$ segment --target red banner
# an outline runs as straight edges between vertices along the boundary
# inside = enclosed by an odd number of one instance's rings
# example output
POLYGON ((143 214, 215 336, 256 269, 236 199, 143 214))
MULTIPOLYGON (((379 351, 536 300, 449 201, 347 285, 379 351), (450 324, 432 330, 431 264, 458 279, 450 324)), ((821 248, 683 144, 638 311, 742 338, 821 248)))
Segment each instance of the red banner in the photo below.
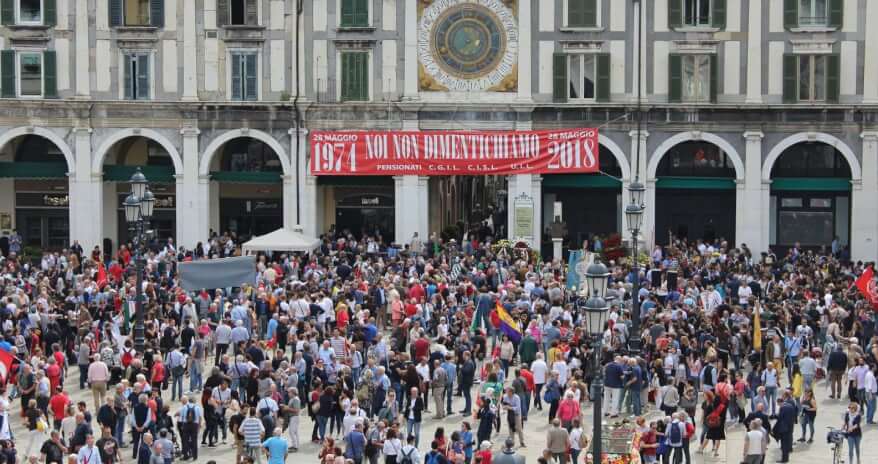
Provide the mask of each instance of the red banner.
POLYGON ((874 279, 874 270, 871 266, 866 268, 860 277, 855 282, 855 284, 860 291, 864 298, 870 302, 874 310, 878 310, 878 288, 874 279))
POLYGON ((562 130, 486 132, 480 131, 311 131, 311 175, 421 175, 425 176, 458 175, 592 173, 599 170, 598 130, 593 128, 562 130))

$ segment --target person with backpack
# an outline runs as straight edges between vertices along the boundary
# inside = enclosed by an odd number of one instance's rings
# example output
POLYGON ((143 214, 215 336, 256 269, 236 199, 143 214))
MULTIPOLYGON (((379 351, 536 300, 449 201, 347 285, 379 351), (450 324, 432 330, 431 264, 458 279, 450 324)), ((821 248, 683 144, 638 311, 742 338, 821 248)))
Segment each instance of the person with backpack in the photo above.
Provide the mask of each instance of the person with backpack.
POLYGON ((365 450, 367 442, 366 438, 363 432, 363 422, 358 422, 348 434, 344 436, 344 440, 346 447, 344 453, 345 458, 353 460, 354 464, 363 464, 363 459, 365 455, 365 450))
POLYGON ((420 464, 420 457, 419 452, 415 444, 415 436, 410 434, 407 438, 405 444, 400 451, 397 460, 397 464, 420 464))
POLYGON ((449 463, 445 456, 440 452, 439 448, 439 444, 435 439, 431 443, 431 451, 425 454, 424 460, 424 464, 449 464, 449 463))
POLYGON ((689 463, 688 449, 684 450, 684 443, 686 435, 686 423, 682 421, 682 413, 673 413, 671 422, 666 429, 667 443, 671 450, 671 462, 674 464, 680 464, 683 460, 683 455, 686 454, 686 462, 689 463))
POLYGON ((180 431, 182 444, 182 460, 191 459, 197 462, 198 456, 198 442, 197 438, 199 429, 203 418, 203 412, 201 407, 184 395, 182 401, 182 405, 176 414, 178 427, 180 431))

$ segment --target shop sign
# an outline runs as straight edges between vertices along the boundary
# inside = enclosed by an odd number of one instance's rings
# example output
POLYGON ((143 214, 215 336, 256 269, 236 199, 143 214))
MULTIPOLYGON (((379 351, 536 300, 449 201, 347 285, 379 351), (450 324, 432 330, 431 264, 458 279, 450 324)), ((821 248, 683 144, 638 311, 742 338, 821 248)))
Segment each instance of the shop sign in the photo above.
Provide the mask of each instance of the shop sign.
POLYGON ((65 208, 69 207, 69 195, 66 193, 18 193, 16 196, 16 208, 65 208))
POLYGON ((354 195, 346 196, 338 200, 336 204, 337 207, 358 208, 380 208, 393 207, 394 205, 392 196, 373 194, 363 194, 359 195, 354 195))
POLYGON ((561 130, 487 132, 479 131, 311 131, 311 174, 316 175, 422 175, 426 176, 591 173, 597 172, 599 168, 598 130, 594 128, 561 130))
MULTIPOLYGON (((175 195, 170 195, 154 194, 156 201, 154 207, 156 209, 175 209, 175 195)), ((124 210, 124 202, 129 194, 125 193, 126 194, 120 194, 119 199, 119 208, 124 210)))

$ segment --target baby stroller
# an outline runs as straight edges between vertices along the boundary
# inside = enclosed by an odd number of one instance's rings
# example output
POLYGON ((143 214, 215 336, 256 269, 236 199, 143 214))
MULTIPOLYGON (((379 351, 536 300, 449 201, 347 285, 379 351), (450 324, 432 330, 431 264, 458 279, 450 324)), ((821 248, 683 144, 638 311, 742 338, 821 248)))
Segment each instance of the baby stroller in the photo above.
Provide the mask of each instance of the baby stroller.
POLYGON ((174 427, 173 420, 167 412, 163 410, 161 414, 157 417, 156 428, 158 430, 160 435, 162 431, 167 433, 166 437, 173 445, 173 457, 178 458, 182 456, 182 449, 178 439, 178 437, 174 427))

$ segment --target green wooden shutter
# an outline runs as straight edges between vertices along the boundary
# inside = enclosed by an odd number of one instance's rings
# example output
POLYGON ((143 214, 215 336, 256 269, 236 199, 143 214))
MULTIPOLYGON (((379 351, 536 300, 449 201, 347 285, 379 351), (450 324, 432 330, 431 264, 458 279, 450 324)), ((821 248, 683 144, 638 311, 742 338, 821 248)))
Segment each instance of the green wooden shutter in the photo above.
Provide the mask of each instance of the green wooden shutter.
POLYGON ((596 101, 606 102, 610 100, 611 74, 611 63, 610 54, 598 54, 596 57, 596 86, 595 97, 596 101))
POLYGON ((231 54, 231 100, 242 100, 242 55, 238 53, 231 54))
POLYGON ((258 11, 257 0, 246 0, 245 7, 245 24, 250 25, 259 25, 258 11))
POLYGON ((840 56, 836 54, 826 56, 826 101, 832 103, 837 103, 839 100, 840 86, 840 56))
POLYGON ((244 92, 245 94, 243 99, 248 100, 258 100, 258 79, 261 77, 258 75, 257 56, 255 53, 244 55, 245 66, 244 69, 245 78, 244 83, 244 92))
POLYGON ((712 26, 716 28, 725 29, 727 21, 727 13, 726 0, 713 0, 712 11, 712 26))
POLYGON ((567 14, 567 26, 572 27, 584 27, 585 23, 585 3, 581 0, 568 0, 567 5, 568 9, 567 14))
POLYGON ((568 58, 566 54, 560 53, 556 53, 553 57, 553 97, 554 101, 562 102, 567 100, 568 82, 567 73, 568 58))
POLYGON ((682 4, 683 0, 668 0, 668 23, 669 27, 673 28, 677 28, 682 26, 682 19, 683 13, 682 4))
POLYGON ((55 50, 47 50, 43 52, 43 74, 44 98, 57 98, 57 77, 56 54, 55 50))
POLYGON ((109 25, 113 27, 123 26, 123 11, 122 0, 109 0, 108 10, 109 18, 109 25))
POLYGON ((368 16, 369 12, 369 0, 354 0, 354 9, 353 26, 360 27, 365 27, 369 26, 368 16))
POLYGON ((342 78, 341 101, 364 101, 368 100, 368 54, 363 52, 345 52, 342 55, 341 65, 342 64, 341 74, 342 78))
POLYGON ((597 0, 580 0, 583 4, 584 13, 583 14, 583 27, 598 27, 597 20, 598 13, 597 8, 597 0))
POLYGON ((828 26, 840 28, 843 22, 843 0, 829 0, 828 9, 828 26))
POLYGON ((794 103, 798 101, 798 87, 797 83, 798 69, 798 57, 793 54, 785 54, 783 58, 783 103, 794 103))
POLYGON ((356 54, 357 58, 356 59, 357 64, 356 68, 358 87, 357 98, 361 101, 368 101, 369 99, 368 91, 369 87, 368 60, 368 53, 364 52, 356 54))
POLYGON ((680 102, 682 98, 682 55, 672 54, 668 58, 668 68, 669 72, 668 87, 668 102, 680 102))
POLYGON ((0 22, 4 25, 11 25, 15 24, 14 4, 14 0, 0 0, 0 22))
POLYGON ((150 0, 150 24, 155 27, 164 27, 164 0, 150 0))
POLYGON ((2 50, 0 53, 0 96, 7 98, 14 98, 16 95, 15 83, 16 85, 15 50, 2 50))
POLYGON ((709 63, 710 81, 709 83, 710 87, 709 92, 710 96, 710 100, 713 104, 717 102, 718 88, 718 59, 717 55, 713 54, 709 56, 709 63))
POLYGON ((217 13, 216 11, 217 19, 217 25, 221 27, 229 24, 229 17, 230 11, 229 0, 217 0, 217 13))
POLYGON ((149 70, 150 72, 149 62, 150 56, 146 54, 136 55, 136 74, 137 94, 135 98, 145 100, 150 98, 150 79, 149 70))
POLYGON ((57 22, 57 13, 56 0, 43 0, 43 24, 47 26, 55 26, 57 22))
POLYGON ((788 29, 791 28, 798 27, 799 17, 798 6, 799 0, 784 0, 784 27, 788 29))
POLYGON ((354 6, 355 0, 341 0, 341 20, 340 25, 343 27, 349 27, 354 25, 354 6))
POLYGON ((131 55, 123 55, 123 80, 124 98, 127 100, 131 100, 135 99, 134 90, 134 79, 132 70, 135 65, 131 55))

